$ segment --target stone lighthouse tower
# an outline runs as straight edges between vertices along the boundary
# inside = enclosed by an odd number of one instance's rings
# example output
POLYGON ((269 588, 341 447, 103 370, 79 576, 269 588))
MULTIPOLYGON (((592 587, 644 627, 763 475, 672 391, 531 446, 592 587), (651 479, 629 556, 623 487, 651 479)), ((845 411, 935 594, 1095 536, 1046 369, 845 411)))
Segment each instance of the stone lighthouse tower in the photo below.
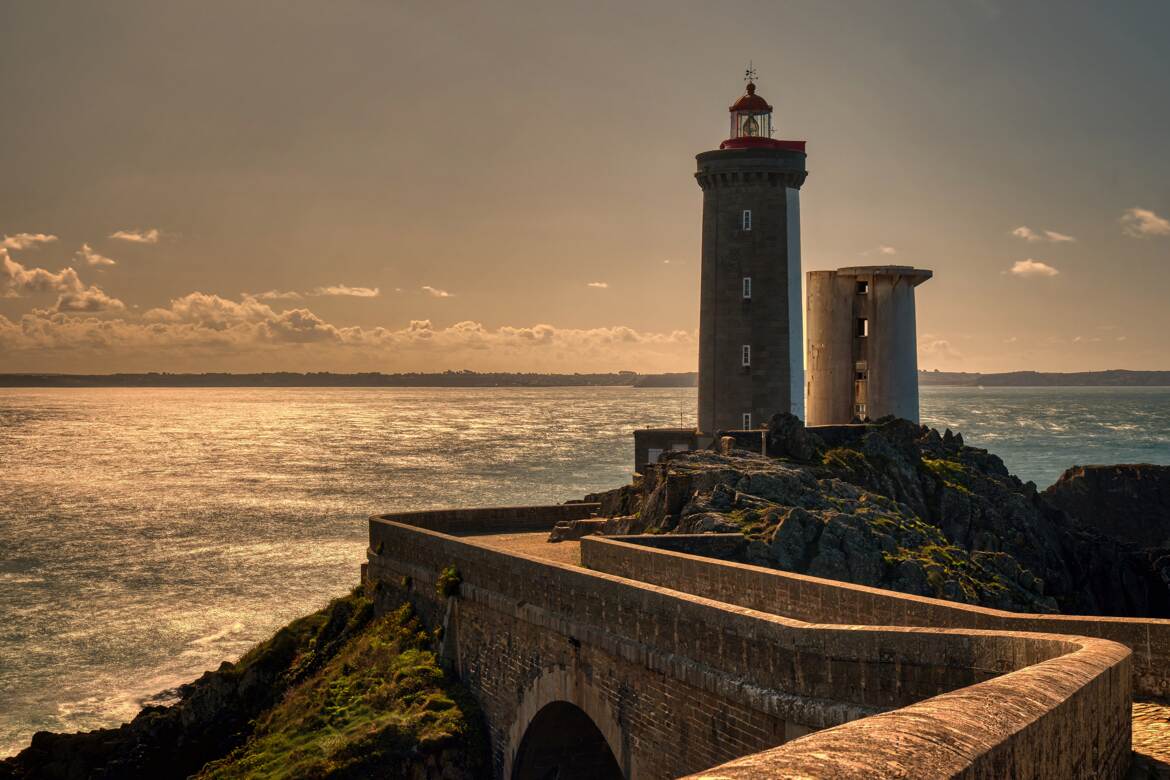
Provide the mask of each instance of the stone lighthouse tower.
POLYGON ((709 437, 721 431, 760 427, 776 412, 790 412, 803 418, 804 394, 799 191, 807 176, 805 142, 773 140, 772 107, 756 90, 753 71, 748 70, 746 92, 729 108, 730 136, 715 150, 698 154, 696 179, 703 192, 703 210, 698 409, 699 437, 709 437))

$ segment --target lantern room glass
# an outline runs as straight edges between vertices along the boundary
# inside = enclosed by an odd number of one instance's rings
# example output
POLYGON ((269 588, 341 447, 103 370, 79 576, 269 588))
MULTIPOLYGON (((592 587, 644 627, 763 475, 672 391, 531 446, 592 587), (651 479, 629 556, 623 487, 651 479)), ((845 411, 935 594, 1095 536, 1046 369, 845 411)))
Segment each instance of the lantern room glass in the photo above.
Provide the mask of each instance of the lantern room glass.
POLYGON ((753 137, 770 138, 772 134, 771 117, 770 112, 739 111, 731 114, 731 138, 753 137))

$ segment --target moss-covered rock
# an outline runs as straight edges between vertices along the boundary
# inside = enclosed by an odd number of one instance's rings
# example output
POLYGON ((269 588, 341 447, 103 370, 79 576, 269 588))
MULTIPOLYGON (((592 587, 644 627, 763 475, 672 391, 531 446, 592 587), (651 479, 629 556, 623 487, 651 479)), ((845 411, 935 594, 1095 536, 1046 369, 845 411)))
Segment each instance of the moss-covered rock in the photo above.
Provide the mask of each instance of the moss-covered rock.
POLYGON ((0 778, 68 780, 95 778, 185 778, 201 771, 209 762, 220 762, 204 770, 209 777, 402 777, 407 761, 425 777, 438 776, 450 764, 453 777, 474 777, 486 750, 475 705, 439 668, 427 645, 432 639, 405 610, 375 620, 372 599, 360 588, 319 611, 291 622, 234 663, 227 663, 179 689, 179 701, 170 707, 145 707, 133 721, 118 728, 73 734, 36 733, 29 748, 0 763, 0 778), (366 754, 379 758, 375 765, 363 763, 366 754))
MULTIPOLYGON (((1121 540, 1090 532, 1044 501, 1034 486, 1011 475, 998 456, 964 444, 961 436, 948 430, 944 434, 890 417, 837 438, 834 445, 765 457, 737 450, 723 456, 714 452, 665 453, 659 463, 647 469, 641 484, 628 486, 627 504, 640 506, 640 512, 607 523, 606 533, 680 533, 740 531, 746 538, 743 556, 747 562, 911 593, 1021 611, 1059 611, 1087 614, 1167 616, 1169 612, 1170 551, 1141 550, 1121 540)), ((801 441, 790 420, 786 420, 784 440, 801 441)))
POLYGON ((428 766, 441 769, 443 778, 479 777, 483 771, 486 741, 476 703, 444 673, 429 646, 432 639, 407 605, 376 620, 344 645, 325 665, 287 693, 281 701, 260 717, 248 741, 225 758, 209 763, 196 777, 202 780, 231 780, 238 778, 401 778, 428 766))

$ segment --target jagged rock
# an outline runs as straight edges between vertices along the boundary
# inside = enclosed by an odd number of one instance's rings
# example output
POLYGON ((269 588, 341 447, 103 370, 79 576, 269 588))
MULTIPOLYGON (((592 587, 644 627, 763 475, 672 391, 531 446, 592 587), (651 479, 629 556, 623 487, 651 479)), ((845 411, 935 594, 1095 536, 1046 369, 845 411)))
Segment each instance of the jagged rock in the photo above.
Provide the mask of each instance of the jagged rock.
POLYGON ((627 515, 618 517, 606 518, 601 533, 605 535, 625 535, 642 533, 645 527, 639 515, 627 515))
POLYGON ((119 727, 72 734, 37 732, 26 750, 0 762, 0 777, 54 780, 133 778, 184 778, 197 772, 208 761, 225 755, 244 741, 256 718, 291 687, 325 665, 346 641, 366 626, 374 613, 371 603, 356 595, 334 601, 323 611, 328 618, 314 631, 314 615, 282 629, 235 664, 227 663, 178 689, 179 701, 170 707, 147 706, 130 722, 119 727))
POLYGON ((800 419, 789 413, 777 413, 765 424, 767 453, 775 457, 788 457, 798 461, 807 462, 819 458, 826 448, 824 442, 815 434, 808 431, 800 419))
POLYGON ((603 517, 611 517, 636 514, 640 507, 641 492, 640 475, 635 475, 634 482, 608 491, 586 495, 583 500, 588 503, 600 503, 597 514, 603 517))
POLYGON ((558 521, 549 535, 548 542, 553 543, 565 541, 577 540, 585 536, 596 533, 603 533, 608 522, 607 518, 590 518, 567 521, 558 521))
MULTIPOLYGON (((1170 549, 1146 549, 1077 525, 1028 484, 1011 475, 998 456, 966 445, 952 430, 943 433, 888 417, 839 439, 811 463, 787 455, 780 459, 737 450, 726 456, 710 451, 671 453, 648 471, 640 487, 639 514, 608 522, 606 532, 678 533, 722 529, 733 524, 746 536, 745 561, 913 593, 1014 610, 1112 615, 1170 616, 1170 549)), ((776 427, 798 441, 792 421, 781 417, 776 427)))
POLYGON ((736 532, 740 530, 740 526, 729 520, 723 515, 715 512, 702 512, 685 516, 676 528, 675 533, 682 534, 723 533, 736 532))
POLYGON ((1127 464, 1110 466, 1075 466, 1065 471, 1058 480, 1042 493, 1048 503, 1062 510, 1081 526, 1125 542, 1148 548, 1170 547, 1170 467, 1145 464, 1127 464))
POLYGON ((774 561, 779 568, 801 572, 807 568, 808 562, 823 529, 823 524, 820 518, 816 517, 802 507, 792 507, 780 519, 771 536, 769 550, 774 561))

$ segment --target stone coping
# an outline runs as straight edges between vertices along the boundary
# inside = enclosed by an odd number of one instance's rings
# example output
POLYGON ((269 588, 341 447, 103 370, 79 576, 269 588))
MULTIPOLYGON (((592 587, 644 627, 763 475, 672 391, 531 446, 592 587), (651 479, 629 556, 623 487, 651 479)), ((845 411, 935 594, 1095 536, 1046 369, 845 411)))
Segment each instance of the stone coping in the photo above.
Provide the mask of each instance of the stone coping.
POLYGON ((453 534, 531 531, 551 529, 558 522, 589 518, 600 509, 600 503, 572 502, 564 504, 477 508, 456 508, 390 513, 378 517, 409 525, 453 534))
POLYGON ((610 572, 590 571, 491 548, 451 535, 374 516, 370 522, 369 577, 376 579, 405 571, 433 580, 442 566, 455 564, 472 594, 508 602, 584 641, 623 644, 618 653, 641 647, 639 658, 689 658, 711 671, 699 675, 699 683, 721 676, 736 676, 748 686, 854 704, 859 712, 896 709, 831 728, 695 776, 702 777, 1005 777, 1120 777, 1129 763, 1131 680, 1131 653, 1127 647, 1092 637, 954 628, 913 628, 906 625, 831 625, 810 623, 705 595, 713 589, 702 577, 718 576, 705 559, 592 537, 582 540, 582 554, 617 565, 628 551, 641 551, 640 564, 658 564, 629 578, 610 572), (677 590, 653 581, 667 579, 663 566, 686 564, 689 576, 676 578, 677 590))

